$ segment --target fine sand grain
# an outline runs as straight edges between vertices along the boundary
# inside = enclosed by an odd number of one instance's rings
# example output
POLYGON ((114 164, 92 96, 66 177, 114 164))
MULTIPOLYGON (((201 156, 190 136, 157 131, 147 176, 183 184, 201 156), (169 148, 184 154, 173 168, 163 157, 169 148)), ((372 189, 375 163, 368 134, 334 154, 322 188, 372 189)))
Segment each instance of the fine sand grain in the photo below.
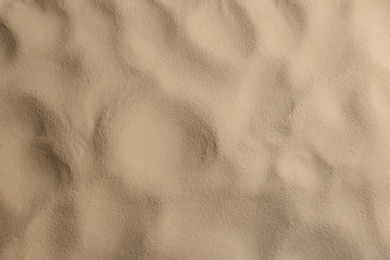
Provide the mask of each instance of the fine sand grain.
POLYGON ((390 2, 385 0, 0 0, 0 260, 104 259, 155 260, 299 260, 390 259, 390 2))

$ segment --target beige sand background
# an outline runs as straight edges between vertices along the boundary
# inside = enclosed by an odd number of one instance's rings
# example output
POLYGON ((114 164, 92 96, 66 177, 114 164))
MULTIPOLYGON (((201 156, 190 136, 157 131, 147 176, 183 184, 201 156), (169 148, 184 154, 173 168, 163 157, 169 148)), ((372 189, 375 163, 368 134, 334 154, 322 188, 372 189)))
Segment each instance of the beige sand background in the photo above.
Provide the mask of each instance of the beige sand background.
POLYGON ((0 259, 38 259, 244 260, 261 259, 295 260, 300 259, 390 259, 390 2, 385 0, 31 0, 0 0, 0 259))

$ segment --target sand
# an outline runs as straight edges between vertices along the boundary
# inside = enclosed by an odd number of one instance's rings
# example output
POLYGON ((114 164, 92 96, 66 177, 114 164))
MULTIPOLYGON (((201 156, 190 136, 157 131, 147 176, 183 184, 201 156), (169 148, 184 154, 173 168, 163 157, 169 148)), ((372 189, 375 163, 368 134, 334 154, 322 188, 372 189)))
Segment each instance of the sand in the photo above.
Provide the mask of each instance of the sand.
POLYGON ((230 260, 274 259, 278 260, 357 259, 390 259, 390 1, 380 0, 0 0, 0 259, 54 259, 230 260))

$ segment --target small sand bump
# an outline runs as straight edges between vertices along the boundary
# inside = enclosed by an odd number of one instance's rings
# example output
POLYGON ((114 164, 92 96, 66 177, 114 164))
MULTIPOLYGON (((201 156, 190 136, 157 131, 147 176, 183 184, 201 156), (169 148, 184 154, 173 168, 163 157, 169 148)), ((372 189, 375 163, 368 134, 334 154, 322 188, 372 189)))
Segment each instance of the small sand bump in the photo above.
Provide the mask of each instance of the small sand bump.
POLYGON ((187 32, 192 39, 205 51, 210 54, 229 61, 248 57, 254 50, 256 41, 251 22, 246 14, 244 9, 232 0, 225 1, 213 1, 201 3, 199 5, 189 17, 187 23, 187 32))
POLYGON ((275 3, 277 7, 281 9, 285 16, 289 24, 296 30, 300 33, 302 33, 305 28, 306 24, 306 18, 307 20, 305 6, 302 2, 303 1, 295 0, 275 0, 275 3))
POLYGON ((18 225, 19 224, 11 210, 9 210, 9 207, 3 203, 4 199, 0 196, 0 229, 2 233, 2 235, 0 238, 0 255, 2 258, 4 250, 4 249, 12 240, 18 233, 19 232, 18 225))
POLYGON ((70 183, 72 179, 70 166, 65 162, 60 159, 52 145, 45 142, 39 142, 34 146, 34 150, 43 158, 37 158, 46 168, 53 169, 55 173, 55 178, 58 185, 66 185, 70 183))
MULTIPOLYGON (((218 155, 217 139, 213 130, 210 126, 189 107, 179 102, 171 102, 167 104, 168 108, 165 109, 173 115, 169 116, 183 128, 183 132, 187 136, 183 139, 188 141, 187 145, 189 149, 193 150, 193 155, 189 156, 188 160, 199 160, 203 164, 208 164, 215 159, 218 155)), ((195 167, 198 164, 194 162, 195 167)))
MULTIPOLYGON (((56 123, 59 123, 57 118, 50 112, 48 110, 43 102, 32 96, 20 93, 4 92, 4 94, 0 96, 0 107, 2 111, 0 119, 9 121, 17 124, 12 131, 17 134, 20 130, 25 133, 23 135, 27 134, 35 136, 43 136, 47 135, 49 131, 53 131, 56 123)), ((13 124, 8 124, 9 128, 13 124)), ((2 125, 7 126, 7 123, 2 125)))
POLYGON ((76 51, 68 51, 70 52, 65 52, 59 60, 59 63, 60 67, 66 72, 63 74, 67 74, 69 78, 80 78, 81 74, 86 71, 83 67, 83 65, 82 52, 76 51))
POLYGON ((18 47, 18 43, 16 38, 13 32, 5 25, 3 20, 0 17, 0 52, 1 52, 0 56, 0 60, 12 61, 17 55, 18 47))
POLYGON ((289 241, 291 249, 289 250, 297 252, 302 258, 298 259, 346 259, 357 259, 355 260, 363 259, 359 251, 349 240, 345 240, 342 233, 336 227, 322 226, 311 227, 309 226, 304 229, 293 232, 295 233, 299 233, 292 236, 301 238, 289 241))
POLYGON ((72 255, 72 251, 76 248, 79 243, 79 225, 80 217, 73 198, 69 197, 64 197, 59 200, 57 204, 52 213, 51 227, 51 238, 53 242, 51 248, 59 258, 68 258, 72 255))
POLYGON ((1 164, 2 178, 1 184, 3 192, 8 191, 3 195, 7 203, 10 203, 10 208, 17 218, 25 219, 29 219, 35 215, 43 206, 46 200, 55 194, 59 186, 58 174, 57 169, 52 167, 51 165, 47 165, 45 155, 28 145, 20 145, 12 147, 8 144, 1 148, 2 158, 6 157, 4 153, 5 149, 14 149, 13 153, 7 156, 11 158, 16 158, 16 161, 8 159, 8 163, 1 164), (21 162, 24 165, 17 165, 21 162), (10 175, 8 178, 6 174, 10 175))
POLYGON ((162 58, 165 58, 166 54, 171 52, 175 45, 176 32, 176 22, 170 13, 161 5, 153 1, 130 1, 125 4, 127 5, 122 5, 123 10, 119 13, 121 17, 124 24, 125 22, 124 31, 121 35, 121 46, 123 49, 124 56, 128 63, 133 63, 134 56, 144 62, 148 62, 148 60, 144 61, 145 58, 157 61, 162 58), (128 42, 129 44, 123 46, 123 42, 128 42), (157 50, 164 49, 162 53, 157 50), (144 27, 145 22, 148 26, 144 27))
POLYGON ((164 37, 167 42, 171 47, 175 47, 176 43, 175 43, 177 36, 177 32, 178 30, 176 21, 174 16, 170 13, 169 9, 165 8, 166 7, 158 2, 160 1, 152 0, 146 0, 156 11, 161 17, 161 20, 164 25, 164 30, 165 35, 164 37))

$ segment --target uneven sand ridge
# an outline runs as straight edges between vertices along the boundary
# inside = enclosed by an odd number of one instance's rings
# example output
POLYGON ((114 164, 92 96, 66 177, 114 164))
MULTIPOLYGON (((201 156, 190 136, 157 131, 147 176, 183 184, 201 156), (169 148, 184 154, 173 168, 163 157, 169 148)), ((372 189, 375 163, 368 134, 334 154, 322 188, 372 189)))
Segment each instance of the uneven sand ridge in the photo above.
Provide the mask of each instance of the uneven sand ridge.
POLYGON ((0 259, 136 259, 147 260, 356 259, 390 259, 390 2, 382 0, 50 0, 0 0, 0 259))

